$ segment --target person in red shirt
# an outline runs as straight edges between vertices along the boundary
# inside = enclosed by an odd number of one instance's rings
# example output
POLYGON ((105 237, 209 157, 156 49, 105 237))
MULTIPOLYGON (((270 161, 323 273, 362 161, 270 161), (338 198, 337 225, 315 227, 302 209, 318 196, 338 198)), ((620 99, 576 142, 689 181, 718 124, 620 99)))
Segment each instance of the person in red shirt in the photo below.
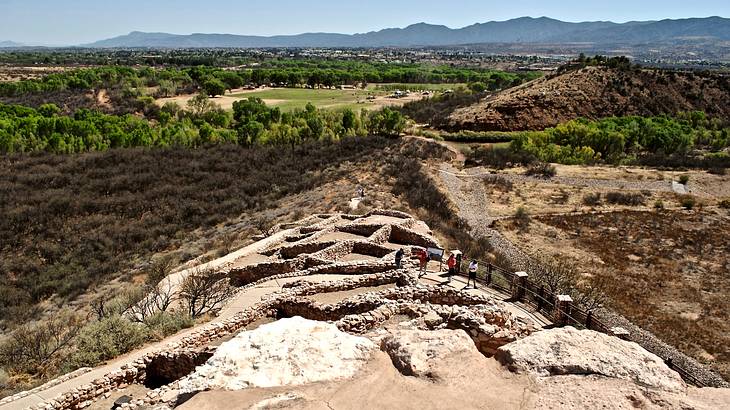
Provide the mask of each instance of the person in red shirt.
POLYGON ((428 259, 428 255, 426 250, 421 250, 418 256, 419 257, 420 265, 420 276, 421 276, 425 275, 427 266, 428 259))
POLYGON ((448 273, 448 280, 449 284, 451 282, 451 278, 456 272, 456 259, 454 254, 451 254, 448 259, 447 261, 448 273))

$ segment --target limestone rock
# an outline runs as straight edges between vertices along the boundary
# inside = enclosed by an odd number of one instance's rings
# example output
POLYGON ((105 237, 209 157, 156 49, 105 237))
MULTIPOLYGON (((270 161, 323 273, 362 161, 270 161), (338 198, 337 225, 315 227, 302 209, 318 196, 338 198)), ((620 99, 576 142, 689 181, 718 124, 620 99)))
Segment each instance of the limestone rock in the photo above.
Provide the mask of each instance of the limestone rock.
POLYGON ((678 374, 667 367, 661 358, 641 348, 638 344, 590 330, 580 330, 570 327, 537 332, 526 338, 510 343, 499 348, 496 357, 502 364, 517 372, 526 371, 540 376, 563 375, 599 375, 611 378, 629 380, 641 386, 652 387, 667 391, 677 392, 686 390, 686 385, 678 374))
POLYGON ((421 377, 438 378, 440 362, 453 354, 471 351, 477 353, 474 343, 464 330, 449 330, 445 329, 432 331, 403 329, 399 329, 384 338, 381 343, 381 349, 389 355, 395 367, 405 375, 421 377))
POLYGON ((255 330, 241 333, 231 340, 222 344, 211 358, 203 365, 198 367, 194 373, 178 382, 182 393, 212 389, 237 390, 253 387, 270 387, 301 384, 352 377, 369 358, 375 346, 369 339, 350 335, 339 330, 332 324, 308 320, 297 316, 261 326, 255 330))

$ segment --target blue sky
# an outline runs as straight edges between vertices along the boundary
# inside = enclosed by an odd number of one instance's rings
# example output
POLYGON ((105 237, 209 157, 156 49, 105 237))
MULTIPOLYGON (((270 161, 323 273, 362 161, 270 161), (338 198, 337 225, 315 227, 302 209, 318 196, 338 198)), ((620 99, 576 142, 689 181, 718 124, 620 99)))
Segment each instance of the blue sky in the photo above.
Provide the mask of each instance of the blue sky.
POLYGON ((660 0, 498 0, 308 0, 114 0, 0 0, 0 40, 62 45, 84 43, 128 33, 132 31, 156 31, 186 34, 194 32, 266 35, 299 33, 316 31, 350 33, 371 31, 389 27, 401 27, 422 21, 454 27, 462 27, 473 23, 507 19, 524 16, 546 16, 568 21, 610 20, 618 22, 672 18, 719 16, 730 17, 730 0, 696 0, 692 1, 660 0))

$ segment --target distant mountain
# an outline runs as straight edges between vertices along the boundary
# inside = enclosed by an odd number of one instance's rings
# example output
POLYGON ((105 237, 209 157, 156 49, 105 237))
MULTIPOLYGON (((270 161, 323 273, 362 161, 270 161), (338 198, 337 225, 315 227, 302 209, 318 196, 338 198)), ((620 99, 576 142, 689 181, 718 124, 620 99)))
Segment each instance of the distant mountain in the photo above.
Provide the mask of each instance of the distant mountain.
POLYGON ((203 34, 199 33, 187 35, 135 32, 122 36, 96 42, 84 46, 100 48, 196 48, 221 47, 250 48, 283 47, 374 47, 443 46, 486 43, 571 43, 628 44, 681 41, 689 39, 709 39, 717 41, 730 41, 730 19, 716 17, 622 23, 602 22, 570 23, 544 17, 539 18, 523 17, 506 21, 481 23, 453 30, 447 26, 419 23, 403 28, 392 28, 360 34, 310 33, 267 37, 225 34, 203 34))
POLYGON ((0 48, 13 48, 22 47, 25 45, 23 44, 11 41, 0 41, 0 48))

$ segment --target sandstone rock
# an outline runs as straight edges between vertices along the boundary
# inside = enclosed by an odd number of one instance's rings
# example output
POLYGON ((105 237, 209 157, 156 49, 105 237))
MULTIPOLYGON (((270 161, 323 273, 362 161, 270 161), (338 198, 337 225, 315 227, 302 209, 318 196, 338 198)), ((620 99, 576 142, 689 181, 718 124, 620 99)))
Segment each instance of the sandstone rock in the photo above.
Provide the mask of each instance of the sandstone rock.
POLYGON ((517 372, 526 371, 540 376, 563 375, 599 375, 611 378, 629 380, 639 385, 677 392, 686 390, 686 386, 678 374, 667 367, 661 358, 645 350, 635 343, 621 340, 615 337, 588 330, 580 330, 570 327, 537 332, 528 337, 503 346, 498 349, 496 357, 502 364, 517 372))
POLYGON ((178 382, 182 393, 213 389, 236 390, 252 387, 270 387, 301 384, 352 377, 369 358, 376 345, 368 339, 347 334, 337 329, 335 325, 295 317, 260 326, 255 330, 241 333, 230 341, 223 343, 209 360, 192 374, 178 382))
POLYGON ((405 375, 420 377, 438 378, 440 361, 456 353, 472 351, 477 352, 472 339, 462 330, 446 330, 446 329, 431 331, 403 329, 399 329, 383 338, 380 348, 389 355, 395 367, 405 375))

